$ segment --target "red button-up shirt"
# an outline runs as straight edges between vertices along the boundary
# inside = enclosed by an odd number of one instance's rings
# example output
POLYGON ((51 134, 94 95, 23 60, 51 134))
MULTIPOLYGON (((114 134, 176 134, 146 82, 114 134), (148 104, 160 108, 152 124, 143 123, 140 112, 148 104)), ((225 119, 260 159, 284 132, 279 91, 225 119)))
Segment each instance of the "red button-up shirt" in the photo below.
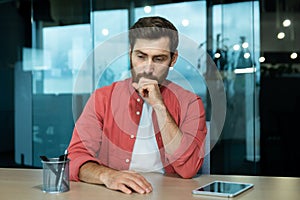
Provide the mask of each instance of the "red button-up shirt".
MULTIPOLYGON (((134 89, 131 84, 131 78, 126 80, 117 82, 105 87, 97 89, 90 97, 81 115, 76 123, 70 143, 68 148, 70 161, 70 180, 79 181, 78 175, 80 166, 88 161, 93 161, 108 167, 119 170, 128 170, 130 165, 132 153, 142 111, 143 100, 134 89)), ((204 107, 200 97, 169 81, 165 81, 162 87, 160 88, 163 100, 169 112, 183 134, 180 146, 172 155, 165 153, 164 146, 154 110, 152 114, 152 118, 156 139, 160 153, 162 162, 166 173, 176 173, 185 178, 191 178, 196 174, 202 165, 205 152, 204 153, 205 137, 207 132, 206 128, 204 107)))

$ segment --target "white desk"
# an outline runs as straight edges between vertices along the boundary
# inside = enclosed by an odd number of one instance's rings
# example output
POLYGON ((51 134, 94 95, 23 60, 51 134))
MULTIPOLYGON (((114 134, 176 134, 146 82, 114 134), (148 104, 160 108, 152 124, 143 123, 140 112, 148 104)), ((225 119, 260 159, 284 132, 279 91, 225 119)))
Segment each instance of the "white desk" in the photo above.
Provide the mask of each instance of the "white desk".
POLYGON ((165 176, 158 174, 145 174, 145 176, 153 186, 154 191, 150 194, 142 195, 136 193, 129 195, 116 191, 109 190, 103 186, 90 184, 79 182, 70 182, 70 191, 58 194, 50 194, 42 192, 42 169, 18 169, 0 168, 0 199, 3 200, 58 200, 62 199, 79 200, 88 200, 92 199, 103 200, 124 200, 128 199, 133 200, 139 199, 152 200, 188 200, 192 199, 203 200, 213 200, 211 199, 221 200, 227 199, 223 197, 213 197, 201 195, 194 195, 190 192, 195 188, 214 180, 221 180, 253 183, 255 187, 232 199, 238 200, 300 200, 300 178, 276 177, 242 176, 214 175, 205 175, 190 179, 183 179, 175 177, 165 176))

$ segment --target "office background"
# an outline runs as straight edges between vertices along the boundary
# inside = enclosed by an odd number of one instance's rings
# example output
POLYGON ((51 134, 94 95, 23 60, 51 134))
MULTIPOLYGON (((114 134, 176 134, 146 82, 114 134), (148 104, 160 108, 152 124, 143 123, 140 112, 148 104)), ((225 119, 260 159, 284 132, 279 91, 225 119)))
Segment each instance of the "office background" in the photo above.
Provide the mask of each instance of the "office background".
MULTIPOLYGON (((211 163, 211 173, 220 174, 291 176, 300 176, 299 168, 300 152, 297 147, 300 138, 298 129, 300 93, 299 36, 300 3, 296 0, 283 0, 243 1, 230 0, 188 1, 151 0, 145 1, 79 0, 0 0, 0 88, 2 96, 0 100, 1 123, 0 134, 0 167, 41 167, 39 155, 56 156, 63 153, 69 142, 74 124, 88 97, 94 89, 128 76, 128 62, 127 55, 122 55, 108 63, 97 57, 85 65, 93 49, 98 48, 105 42, 126 31, 140 16, 159 15, 167 18, 175 24, 179 31, 193 41, 196 47, 203 49, 212 57, 222 76, 226 95, 226 116, 222 134, 210 153, 211 163), (79 73, 83 84, 77 86, 79 73)), ((210 119, 210 96, 205 86, 205 81, 197 76, 203 68, 199 56, 199 65, 193 66, 182 57, 175 67, 182 76, 191 81, 191 89, 203 98, 207 112, 207 118, 210 119)))

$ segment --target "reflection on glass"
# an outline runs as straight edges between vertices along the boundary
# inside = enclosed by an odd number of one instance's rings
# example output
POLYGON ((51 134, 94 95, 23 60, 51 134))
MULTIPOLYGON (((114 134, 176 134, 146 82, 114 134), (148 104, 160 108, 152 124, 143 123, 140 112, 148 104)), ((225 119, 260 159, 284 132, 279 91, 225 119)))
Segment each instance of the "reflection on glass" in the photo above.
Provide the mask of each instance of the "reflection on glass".
MULTIPOLYGON (((23 49, 23 56, 24 60, 23 67, 25 71, 29 70, 33 71, 33 94, 71 94, 72 92, 74 80, 82 62, 83 62, 91 48, 91 43, 86 41, 90 41, 90 32, 88 23, 81 25, 57 26, 43 28, 43 49, 23 49)), ((86 88, 86 91, 81 92, 87 92, 91 91, 91 88, 86 88)))
POLYGON ((126 72, 128 72, 129 66, 128 54, 129 47, 127 43, 127 36, 123 42, 117 41, 119 36, 124 33, 128 31, 128 10, 112 10, 110 11, 95 11, 92 13, 93 17, 93 23, 94 47, 94 59, 95 75, 94 73, 95 81, 95 89, 103 86, 108 85, 117 80, 123 79, 127 76, 126 72), (120 56, 115 54, 119 50, 124 48, 124 46, 121 47, 117 45, 126 45, 126 52, 121 52, 120 56), (109 58, 113 57, 113 63, 109 58), (125 42, 126 44, 122 43, 125 42))
MULTIPOLYGON (((250 1, 246 2, 217 5, 213 6, 213 46, 214 52, 220 52, 220 57, 214 60, 221 71, 226 91, 228 108, 227 117, 223 131, 222 138, 222 145, 223 150, 227 156, 223 171, 228 174, 235 173, 240 169, 240 173, 249 173, 249 170, 241 170, 245 160, 253 162, 259 161, 260 157, 259 146, 259 119, 257 110, 258 106, 257 84, 259 81, 259 70, 260 66, 259 57, 260 45, 259 36, 260 32, 259 27, 259 3, 250 1), (231 151, 231 149, 238 149, 243 147, 241 152, 231 151), (230 163, 234 163, 232 166, 230 163)), ((255 168, 253 164, 253 172, 255 168)))

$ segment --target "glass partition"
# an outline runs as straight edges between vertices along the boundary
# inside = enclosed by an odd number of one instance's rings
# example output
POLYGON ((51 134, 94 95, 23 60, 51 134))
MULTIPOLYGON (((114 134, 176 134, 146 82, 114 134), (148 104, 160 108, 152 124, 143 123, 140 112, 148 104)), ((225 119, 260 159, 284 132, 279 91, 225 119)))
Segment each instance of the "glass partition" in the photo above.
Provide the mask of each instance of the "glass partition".
POLYGON ((128 22, 128 9, 118 9, 114 10, 93 11, 92 15, 92 27, 94 38, 93 42, 94 46, 94 52, 93 50, 95 73, 94 72, 95 82, 95 86, 96 88, 105 86, 110 84, 115 81, 122 79, 127 76, 127 73, 129 69, 128 51, 129 49, 127 37, 125 37, 129 27, 128 22), (117 41, 121 36, 124 41, 117 41), (124 51, 119 53, 120 49, 124 51), (121 47, 118 45, 124 45, 121 47))
POLYGON ((227 110, 225 123, 219 143, 212 152, 212 171, 218 173, 239 174, 254 174, 258 173, 258 162, 260 159, 260 152, 258 103, 258 88, 260 67, 259 63, 260 41, 259 37, 260 33, 259 2, 250 2, 244 2, 216 5, 212 7, 212 27, 213 45, 212 56, 216 64, 222 75, 227 98, 227 110))
POLYGON ((39 155, 46 155, 50 157, 54 157, 62 154, 67 147, 71 136, 74 125, 74 115, 72 101, 73 94, 78 99, 83 99, 93 91, 92 83, 91 79, 93 71, 89 68, 85 71, 85 87, 77 87, 76 92, 73 87, 75 83, 82 64, 92 49, 92 45, 90 23, 89 1, 75 2, 66 7, 62 1, 32 1, 32 49, 23 48, 23 71, 31 71, 32 93, 32 102, 27 106, 31 106, 32 112, 32 136, 32 166, 41 166, 39 155))
POLYGON ((226 95, 226 118, 221 134, 213 148, 210 154, 211 162, 211 173, 228 174, 255 174, 259 173, 257 166, 259 162, 259 120, 257 108, 257 95, 259 83, 259 64, 258 59, 260 47, 259 34, 259 1, 253 1, 225 4, 216 4, 206 1, 189 1, 173 3, 168 1, 161 2, 152 0, 150 5, 145 1, 70 1, 67 8, 62 4, 66 1, 49 1, 48 13, 46 18, 41 11, 41 7, 32 5, 32 48, 23 48, 22 52, 23 56, 22 73, 30 72, 30 76, 26 76, 31 82, 30 94, 33 100, 26 103, 32 109, 32 124, 27 134, 32 138, 32 160, 30 164, 37 167, 41 166, 39 155, 56 156, 62 154, 67 146, 71 137, 74 123, 80 114, 89 96, 93 90, 129 76, 128 42, 125 36, 129 28, 139 17, 154 15, 165 17, 174 23, 179 30, 181 39, 190 42, 188 46, 180 46, 185 52, 179 58, 168 78, 175 82, 198 94, 204 101, 208 121, 211 120, 212 106, 206 80, 201 75, 206 74, 208 69, 205 64, 207 56, 212 60, 217 68, 222 79, 226 95), (191 56, 194 61, 190 62, 188 53, 196 50, 204 53, 191 56))

